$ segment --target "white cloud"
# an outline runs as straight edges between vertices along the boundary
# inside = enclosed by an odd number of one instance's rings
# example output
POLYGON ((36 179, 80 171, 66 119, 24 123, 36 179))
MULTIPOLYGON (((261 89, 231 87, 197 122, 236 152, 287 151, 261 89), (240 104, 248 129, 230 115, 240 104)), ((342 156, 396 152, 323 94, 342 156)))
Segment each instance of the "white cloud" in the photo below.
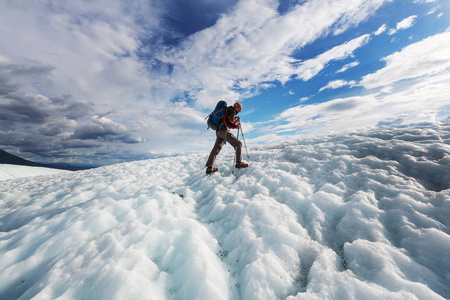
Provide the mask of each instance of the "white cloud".
POLYGON ((434 14, 439 8, 440 10, 441 5, 439 5, 437 6, 432 8, 427 14, 428 15, 434 14))
POLYGON ((374 31, 374 35, 378 35, 377 36, 383 33, 387 30, 387 26, 388 25, 384 24, 375 32, 374 31))
POLYGON ((3 93, 15 92, 20 94, 43 95, 50 99, 67 95, 77 103, 87 101, 90 105, 87 113, 76 120, 78 126, 68 126, 64 136, 71 136, 76 129, 80 137, 87 137, 89 132, 106 133, 111 129, 111 135, 120 136, 120 126, 125 126, 131 140, 147 140, 153 142, 136 146, 162 150, 182 144, 188 147, 190 142, 184 138, 187 133, 202 144, 204 139, 204 121, 198 109, 210 107, 221 97, 230 102, 258 93, 275 80, 283 84, 296 77, 306 81, 315 76, 331 62, 351 57, 354 51, 368 42, 371 35, 361 36, 305 62, 292 58, 294 52, 321 37, 342 32, 366 20, 387 0, 313 0, 296 5, 282 16, 278 12, 278 2, 271 0, 241 0, 227 13, 222 15, 214 25, 190 36, 175 47, 169 46, 154 38, 155 43, 144 47, 142 36, 152 38, 164 31, 162 17, 166 15, 164 1, 150 0, 123 1, 119 0, 98 0, 94 1, 41 1, 28 5, 20 1, 9 1, 0 11, 0 40, 0 64, 19 66, 45 66, 46 72, 38 81, 22 75, 4 79, 3 93), (93 122, 92 116, 106 117, 117 125, 112 127, 93 122), (183 103, 188 94, 189 107, 179 108, 177 103, 183 103))
POLYGON ((361 96, 337 99, 323 103, 312 105, 302 105, 286 110, 275 120, 284 124, 273 127, 273 133, 290 133, 289 139, 300 137, 320 135, 335 131, 352 131, 364 128, 377 126, 392 120, 397 120, 403 124, 428 122, 432 123, 436 121, 436 116, 443 107, 450 104, 450 84, 450 74, 446 73, 428 77, 423 81, 398 90, 389 94, 375 93, 361 96))
POLYGON ((306 61, 301 63, 297 68, 296 73, 299 79, 306 81, 312 78, 318 74, 322 70, 326 67, 328 63, 334 60, 341 60, 346 58, 352 56, 354 51, 364 45, 368 43, 370 39, 370 35, 366 34, 343 44, 335 47, 326 52, 319 55, 315 58, 306 61))
POLYGON ((360 84, 369 89, 386 86, 390 85, 403 80, 417 78, 442 72, 450 68, 450 42, 450 30, 447 30, 446 32, 432 36, 414 44, 409 45, 400 51, 388 56, 383 59, 386 63, 385 67, 372 74, 367 75, 361 80, 360 84))
POLYGON ((344 72, 349 69, 355 67, 359 65, 360 63, 359 61, 356 61, 352 62, 343 66, 342 68, 337 71, 336 72, 336 73, 340 73, 344 72))
POLYGON ((400 30, 404 30, 409 28, 413 25, 415 20, 417 17, 417 15, 413 15, 397 23, 396 28, 390 29, 389 34, 389 35, 393 35, 394 34, 398 31, 400 30))
POLYGON ((417 17, 417 15, 413 15, 405 19, 398 23, 397 22, 396 29, 399 30, 403 30, 409 28, 413 25, 414 22, 417 17))
MULTIPOLYGON (((32 61, 54 67, 48 83, 36 86, 31 82, 21 84, 20 92, 42 93, 48 96, 72 95, 76 99, 87 99, 96 104, 98 111, 115 109, 123 111, 127 102, 127 110, 142 98, 152 99, 150 91, 153 84, 145 73, 145 66, 136 54, 140 46, 139 41, 141 30, 125 12, 122 1, 101 1, 87 2, 82 1, 56 2, 49 5, 44 1, 28 6, 16 6, 14 2, 0 13, 1 21, 0 36, 3 42, 0 46, 0 53, 16 64, 32 61), (20 34, 17 34, 17 22, 20 22, 20 34)), ((153 17, 149 12, 148 19, 153 17)))
POLYGON ((329 82, 327 85, 321 88, 320 88, 319 92, 324 90, 327 89, 336 89, 345 86, 354 86, 356 83, 356 81, 355 81, 336 80, 329 82))
POLYGON ((268 134, 262 135, 256 138, 250 139, 246 141, 248 145, 267 144, 275 143, 279 143, 284 141, 288 138, 285 136, 281 136, 275 133, 272 133, 268 134))
POLYGON ((309 100, 311 98, 309 97, 303 97, 298 100, 300 101, 298 102, 303 103, 309 100))
MULTIPOLYGON (((283 124, 273 127, 273 133, 284 133, 289 132, 297 137, 321 134, 332 131, 349 131, 367 127, 391 123, 395 120, 403 124, 411 123, 436 122, 436 117, 442 109, 450 104, 450 54, 448 50, 450 46, 450 30, 443 33, 438 34, 406 47, 401 51, 393 54, 385 58, 386 67, 364 77, 360 83, 367 88, 381 87, 381 91, 370 91, 367 95, 337 99, 323 103, 312 105, 301 105, 289 109, 280 114, 274 121, 283 124), (420 80, 406 80, 420 78, 420 80)), ((335 81, 326 86, 330 88, 346 85, 346 81, 335 81)))
POLYGON ((342 1, 341 5, 347 6, 348 10, 344 13, 339 22, 334 26, 335 28, 334 34, 337 35, 342 33, 347 30, 347 29, 367 20, 367 17, 373 14, 385 1, 382 0, 378 1, 362 1, 360 0, 356 1, 342 1))
POLYGON ((164 62, 174 65, 174 71, 170 78, 177 89, 190 91, 191 96, 197 99, 197 107, 211 107, 218 98, 226 96, 235 101, 240 95, 233 92, 236 88, 247 90, 251 90, 263 82, 279 81, 283 84, 292 79, 293 74, 304 80, 310 79, 326 66, 329 61, 348 57, 356 49, 368 41, 369 35, 363 36, 331 50, 311 61, 301 62, 290 57, 293 52, 329 32, 331 28, 341 30, 358 24, 375 11, 384 1, 373 0, 369 1, 357 0, 322 1, 314 0, 298 5, 283 15, 279 15, 273 1, 246 1, 242 0, 231 13, 223 16, 214 26, 192 35, 175 53, 163 57, 164 62))
MULTIPOLYGON (((147 63, 137 56, 142 46, 140 39, 143 34, 150 36, 158 30, 160 14, 158 2, 136 0, 131 3, 117 0, 98 0, 92 1, 47 2, 42 1, 27 5, 22 2, 8 1, 0 11, 0 40, 0 71, 9 72, 5 78, 0 78, 0 103, 13 103, 10 99, 38 99, 40 95, 48 99, 64 98, 75 106, 86 102, 84 115, 77 115, 77 126, 59 126, 62 131, 52 137, 46 133, 56 129, 50 118, 45 116, 31 103, 21 111, 35 115, 27 118, 34 122, 39 119, 47 123, 32 127, 23 121, 11 120, 9 135, 24 132, 23 128, 31 128, 25 131, 33 137, 42 154, 52 148, 61 146, 74 147, 85 145, 88 152, 94 148, 109 147, 118 142, 140 142, 155 136, 153 132, 146 131, 140 119, 145 115, 159 110, 177 113, 169 108, 175 105, 169 101, 175 93, 169 88, 166 79, 153 71, 152 75, 148 74, 147 63), (92 137, 110 136, 115 138, 103 143, 87 143, 80 139, 71 141, 70 138, 89 138, 89 131, 92 137), (92 121, 91 116, 105 116, 118 126, 109 126, 92 121), (44 128, 45 132, 39 131, 39 127, 44 128), (125 134, 121 129, 129 131, 125 134)), ((70 112, 65 110, 64 115, 58 116, 59 111, 50 111, 62 105, 53 105, 45 109, 47 114, 63 121, 70 112)), ((181 126, 175 134, 171 128, 167 133, 166 138, 174 138, 186 127, 186 123, 173 123, 173 127, 181 126)), ((2 141, 15 141, 14 136, 2 136, 2 141)), ((12 105, 1 107, 9 110, 4 113, 12 112, 12 105)), ((24 148, 18 141, 9 144, 24 148)), ((154 114, 153 118, 158 122, 160 115, 154 114)), ((148 123, 155 121, 142 118, 148 123)), ((68 102, 63 108, 72 106, 68 102)), ((197 112, 190 117, 195 119, 197 112)), ((198 125, 192 120, 193 127, 198 125)))
MULTIPOLYGON (((384 1, 375 0, 367 1, 357 0, 321 1, 315 0, 296 6, 286 14, 278 15, 276 3, 270 0, 262 1, 240 1, 232 12, 221 17, 214 26, 192 35, 178 50, 163 52, 152 52, 156 60, 174 67, 170 77, 160 73, 149 78, 144 72, 144 65, 136 55, 140 47, 139 38, 142 31, 131 17, 137 13, 146 18, 147 28, 158 29, 161 12, 157 2, 146 5, 144 1, 134 1, 126 7, 128 13, 124 12, 124 2, 116 0, 112 1, 98 0, 87 4, 83 2, 57 2, 51 7, 41 3, 31 8, 13 6, 2 15, 2 23, 13 26, 16 20, 23 20, 19 38, 14 27, 2 26, 0 33, 3 41, 15 41, 3 43, 0 52, 7 57, 14 59, 23 57, 48 64, 55 67, 53 86, 41 87, 45 92, 54 94, 69 93, 75 97, 87 98, 100 106, 108 106, 124 111, 123 103, 136 103, 138 99, 145 99, 158 107, 164 107, 177 93, 185 91, 198 100, 199 107, 208 107, 218 98, 237 100, 243 92, 234 92, 235 87, 244 89, 247 94, 263 83, 277 80, 284 83, 300 72, 292 65, 299 62, 290 57, 292 52, 326 33, 333 25, 340 30, 356 25, 377 9, 384 1), (26 44, 33 45, 31 50, 26 44)), ((351 49, 346 52, 345 47, 352 47, 352 41, 336 50, 345 51, 340 57, 351 54, 351 49)), ((340 58, 323 55, 318 58, 323 65, 326 61, 340 58)), ((139 105, 146 105, 139 100, 139 105)))

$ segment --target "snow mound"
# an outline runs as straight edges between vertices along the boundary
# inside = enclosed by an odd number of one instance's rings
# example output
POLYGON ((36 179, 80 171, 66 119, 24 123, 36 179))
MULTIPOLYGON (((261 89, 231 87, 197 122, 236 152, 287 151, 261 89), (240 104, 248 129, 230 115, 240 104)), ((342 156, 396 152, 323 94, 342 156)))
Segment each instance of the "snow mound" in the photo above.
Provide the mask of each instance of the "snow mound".
POLYGON ((25 177, 30 177, 34 176, 43 175, 58 174, 62 172, 68 172, 66 171, 42 167, 26 166, 6 164, 0 164, 0 181, 25 177))
POLYGON ((208 153, 128 163, 88 170, 0 182, 0 299, 188 299, 449 299, 450 293, 450 125, 400 129, 383 129, 347 135, 337 135, 250 149, 250 167, 232 174, 233 152, 222 151, 217 160, 218 173, 206 176, 204 166, 208 153))

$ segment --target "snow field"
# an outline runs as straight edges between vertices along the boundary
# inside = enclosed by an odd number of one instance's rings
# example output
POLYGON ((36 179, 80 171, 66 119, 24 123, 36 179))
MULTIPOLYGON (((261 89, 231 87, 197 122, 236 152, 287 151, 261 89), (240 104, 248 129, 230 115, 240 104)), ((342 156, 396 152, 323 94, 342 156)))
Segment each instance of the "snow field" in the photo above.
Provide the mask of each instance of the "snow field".
POLYGON ((48 168, 39 167, 25 166, 5 164, 0 164, 0 180, 16 179, 14 178, 29 177, 43 175, 58 174, 63 172, 67 172, 67 171, 48 168))
MULTIPOLYGON (((147 174, 142 181, 137 179, 131 164, 121 166, 130 171, 112 170, 110 174, 105 168, 87 171, 96 175, 94 181, 90 174, 73 173, 62 186, 56 187, 50 184, 43 191, 32 195, 32 200, 20 209, 21 213, 11 215, 10 229, 18 228, 21 233, 20 246, 15 240, 18 232, 9 229, 8 236, 2 236, 2 248, 13 248, 2 256, 2 262, 16 262, 0 266, 6 270, 0 276, 0 280, 7 289, 4 295, 13 298, 21 295, 25 299, 34 297, 41 298, 81 298, 85 297, 101 299, 142 298, 164 299, 166 292, 175 291, 186 300, 204 296, 227 295, 227 273, 222 271, 221 263, 216 254, 217 243, 203 226, 196 222, 192 203, 186 202, 178 196, 157 185, 148 185, 143 181, 166 182, 158 173, 147 174), (17 289, 13 288, 14 283, 24 281, 17 289), (37 274, 29 278, 27 274, 37 274), (141 185, 149 187, 141 189, 141 185), (59 194, 58 189, 64 190, 59 194)), ((145 171, 164 169, 170 164, 160 163, 163 165, 145 171)), ((171 168, 179 169, 182 165, 177 164, 171 168)))
POLYGON ((236 171, 236 177, 231 175, 233 154, 227 144, 216 162, 219 172, 209 176, 204 174, 207 153, 121 164, 91 170, 0 181, 0 299, 82 299, 401 299, 444 299, 450 297, 450 179, 450 125, 401 129, 381 129, 368 132, 332 136, 250 149, 250 168, 236 171))

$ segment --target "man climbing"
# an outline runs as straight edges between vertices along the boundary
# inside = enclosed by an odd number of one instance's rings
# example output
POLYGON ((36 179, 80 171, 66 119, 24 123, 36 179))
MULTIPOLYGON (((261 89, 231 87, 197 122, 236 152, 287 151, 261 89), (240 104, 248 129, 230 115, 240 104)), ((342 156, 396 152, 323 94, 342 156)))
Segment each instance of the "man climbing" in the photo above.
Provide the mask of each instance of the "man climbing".
POLYGON ((226 141, 230 143, 234 147, 236 154, 236 168, 244 168, 249 165, 243 162, 242 161, 242 142, 237 139, 228 129, 240 129, 240 118, 235 116, 242 110, 242 106, 240 103, 236 102, 233 106, 229 106, 225 112, 220 125, 216 133, 216 141, 214 146, 211 152, 208 160, 206 164, 207 169, 205 174, 210 174, 214 172, 218 171, 218 169, 213 167, 216 157, 220 152, 223 146, 226 141))

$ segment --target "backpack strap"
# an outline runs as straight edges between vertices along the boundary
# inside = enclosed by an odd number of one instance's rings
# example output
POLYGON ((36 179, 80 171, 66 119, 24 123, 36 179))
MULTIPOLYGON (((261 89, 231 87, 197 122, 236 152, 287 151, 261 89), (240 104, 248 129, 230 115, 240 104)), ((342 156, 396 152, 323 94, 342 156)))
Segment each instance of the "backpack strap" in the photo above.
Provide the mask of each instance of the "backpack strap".
POLYGON ((221 120, 222 124, 219 128, 219 130, 223 129, 227 130, 228 127, 229 129, 229 127, 226 121, 227 113, 228 111, 226 110, 222 119, 221 120), (225 127, 226 128, 221 128, 222 126, 223 124, 225 127))

